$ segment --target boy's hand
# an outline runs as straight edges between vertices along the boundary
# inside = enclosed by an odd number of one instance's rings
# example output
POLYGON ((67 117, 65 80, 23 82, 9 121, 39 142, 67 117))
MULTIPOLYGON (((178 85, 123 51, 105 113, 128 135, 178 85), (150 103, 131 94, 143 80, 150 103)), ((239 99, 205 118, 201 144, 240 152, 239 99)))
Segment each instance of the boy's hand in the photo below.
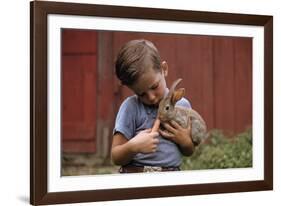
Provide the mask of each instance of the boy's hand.
POLYGON ((172 120, 169 125, 167 122, 166 124, 165 122, 163 126, 165 127, 166 131, 160 130, 159 131, 160 134, 164 137, 173 141, 179 145, 182 146, 184 146, 192 144, 191 131, 191 124, 189 124, 188 128, 184 128, 182 127, 176 122, 172 120))
POLYGON ((159 134, 158 132, 151 132, 151 129, 147 129, 142 131, 129 141, 131 145, 132 151, 136 153, 149 153, 156 152, 157 146, 159 142, 159 140, 160 139, 156 138, 159 134))

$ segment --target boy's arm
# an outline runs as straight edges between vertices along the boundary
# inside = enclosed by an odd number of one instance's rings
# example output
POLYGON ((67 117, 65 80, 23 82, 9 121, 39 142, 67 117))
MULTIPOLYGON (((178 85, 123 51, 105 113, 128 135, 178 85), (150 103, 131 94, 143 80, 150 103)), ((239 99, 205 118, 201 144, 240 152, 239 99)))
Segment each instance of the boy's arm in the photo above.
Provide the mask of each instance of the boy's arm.
POLYGON ((124 136, 124 135, 118 132, 113 136, 113 139, 111 151, 111 158, 114 164, 119 165, 125 165, 129 163, 136 154, 137 153, 132 150, 134 150, 130 144, 130 141, 127 140, 124 136))

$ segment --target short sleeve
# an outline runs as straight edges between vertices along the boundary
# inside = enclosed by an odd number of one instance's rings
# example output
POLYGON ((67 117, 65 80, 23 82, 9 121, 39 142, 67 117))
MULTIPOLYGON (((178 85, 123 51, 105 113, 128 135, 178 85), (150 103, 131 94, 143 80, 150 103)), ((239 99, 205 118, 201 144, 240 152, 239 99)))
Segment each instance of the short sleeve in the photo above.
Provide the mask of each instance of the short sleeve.
POLYGON ((183 98, 175 104, 178 106, 180 106, 188 108, 192 108, 190 102, 185 98, 183 98))
POLYGON ((134 99, 129 97, 122 103, 117 114, 115 122, 115 126, 113 130, 113 135, 117 132, 118 132, 122 133, 125 137, 128 140, 132 138, 135 132, 136 124, 135 125, 136 113, 136 104, 134 100, 134 99))

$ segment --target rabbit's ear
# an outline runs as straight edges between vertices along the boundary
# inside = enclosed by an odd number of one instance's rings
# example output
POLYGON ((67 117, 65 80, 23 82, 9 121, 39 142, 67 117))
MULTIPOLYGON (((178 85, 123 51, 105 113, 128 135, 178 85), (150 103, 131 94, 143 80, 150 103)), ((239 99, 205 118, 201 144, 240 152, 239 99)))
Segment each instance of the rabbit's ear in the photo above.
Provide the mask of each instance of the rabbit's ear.
POLYGON ((177 89, 177 90, 173 92, 171 99, 171 102, 174 106, 175 104, 175 103, 181 99, 184 95, 185 93, 185 89, 183 88, 179 88, 181 89, 177 89))

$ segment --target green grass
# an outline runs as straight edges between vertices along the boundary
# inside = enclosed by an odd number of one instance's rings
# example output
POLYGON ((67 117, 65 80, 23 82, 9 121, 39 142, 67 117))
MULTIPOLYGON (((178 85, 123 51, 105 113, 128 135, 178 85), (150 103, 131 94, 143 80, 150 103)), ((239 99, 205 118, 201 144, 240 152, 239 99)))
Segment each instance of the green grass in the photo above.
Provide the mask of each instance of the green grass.
POLYGON ((192 156, 188 157, 184 157, 181 168, 183 170, 188 170, 211 169, 234 168, 241 168, 252 167, 252 130, 248 128, 248 130, 232 138, 227 138, 223 135, 221 131, 215 130, 211 132, 207 142, 198 146, 192 156))

